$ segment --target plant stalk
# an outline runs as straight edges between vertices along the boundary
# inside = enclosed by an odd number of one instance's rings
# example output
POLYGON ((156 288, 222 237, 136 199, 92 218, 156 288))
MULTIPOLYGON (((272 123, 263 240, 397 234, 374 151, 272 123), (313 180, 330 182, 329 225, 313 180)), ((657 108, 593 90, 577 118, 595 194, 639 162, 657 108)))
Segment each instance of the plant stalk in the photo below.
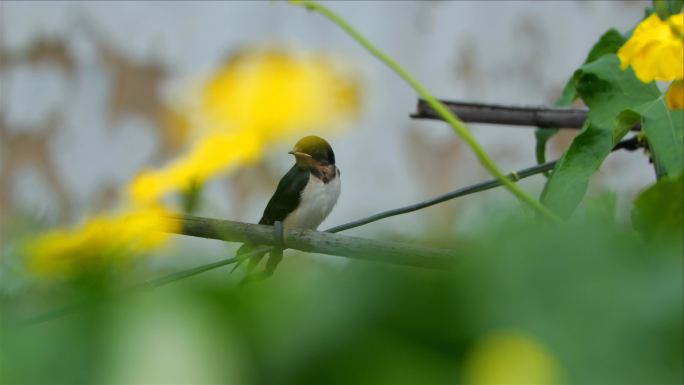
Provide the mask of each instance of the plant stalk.
POLYGON ((520 200, 526 203, 546 218, 559 222, 559 218, 537 200, 527 194, 521 189, 504 174, 480 145, 468 129, 443 103, 438 100, 419 82, 393 59, 381 51, 342 18, 324 5, 308 0, 291 1, 293 4, 303 6, 309 10, 318 12, 339 26, 361 45, 406 81, 453 129, 470 147, 486 170, 495 177, 512 193, 520 200))

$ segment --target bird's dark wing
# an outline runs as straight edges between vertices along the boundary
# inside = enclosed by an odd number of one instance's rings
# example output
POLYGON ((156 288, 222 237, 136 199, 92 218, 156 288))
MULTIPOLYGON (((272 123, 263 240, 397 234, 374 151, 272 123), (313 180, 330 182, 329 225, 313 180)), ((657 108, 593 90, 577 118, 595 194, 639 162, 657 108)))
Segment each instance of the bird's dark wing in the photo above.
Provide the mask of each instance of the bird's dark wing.
MULTIPOLYGON (((302 169, 295 165, 288 172, 280 181, 274 194, 269 201, 265 209, 259 224, 272 225, 277 221, 282 221, 293 211, 297 208, 300 202, 302 192, 309 180, 309 170, 302 169)), ((239 257, 252 251, 257 245, 246 243, 239 248, 236 255, 239 260, 233 269, 234 270, 245 261, 239 257)), ((263 258, 264 254, 252 256, 247 269, 248 273, 252 271, 259 261, 263 258)))
POLYGON ((288 172, 280 181, 274 194, 269 201, 258 224, 273 225, 275 221, 282 221, 293 211, 298 207, 301 197, 301 193, 308 182, 310 172, 306 169, 302 169, 295 165, 288 172))

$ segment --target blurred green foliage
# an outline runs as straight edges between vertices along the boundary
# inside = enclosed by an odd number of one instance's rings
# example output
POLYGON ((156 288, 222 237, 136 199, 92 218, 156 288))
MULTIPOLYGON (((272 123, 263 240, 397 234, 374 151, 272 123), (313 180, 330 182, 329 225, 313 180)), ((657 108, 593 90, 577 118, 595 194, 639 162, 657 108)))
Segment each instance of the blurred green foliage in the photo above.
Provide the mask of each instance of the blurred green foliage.
POLYGON ((680 174, 677 178, 663 178, 640 194, 635 201, 635 206, 632 212, 632 220, 635 227, 651 238, 657 238, 680 237, 684 232, 684 194, 684 174, 680 174))
POLYGON ((485 375, 484 379, 516 379, 525 383, 609 384, 682 383, 682 345, 682 242, 678 236, 660 237, 656 242, 613 221, 614 198, 598 199, 570 223, 554 227, 533 221, 494 219, 479 222, 476 239, 441 240, 441 245, 456 248, 464 255, 453 271, 443 272, 354 262, 341 269, 304 259, 291 250, 278 273, 270 280, 237 288, 227 277, 227 269, 221 269, 142 294, 119 296, 109 302, 108 288, 98 284, 72 286, 69 291, 46 287, 3 295, 0 334, 0 382, 5 383, 219 383, 344 384, 353 383, 408 384, 469 383, 485 375), (19 327, 14 322, 83 296, 99 301, 100 306, 91 306, 49 322, 19 327), (526 369, 513 377, 510 367, 526 369))

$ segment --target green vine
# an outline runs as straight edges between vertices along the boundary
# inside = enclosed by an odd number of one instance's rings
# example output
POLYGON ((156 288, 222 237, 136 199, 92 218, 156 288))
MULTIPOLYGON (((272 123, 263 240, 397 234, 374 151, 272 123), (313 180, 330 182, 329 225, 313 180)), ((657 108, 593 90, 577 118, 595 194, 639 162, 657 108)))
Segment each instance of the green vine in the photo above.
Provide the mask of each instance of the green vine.
POLYGON ((368 51, 384 63, 407 82, 454 130, 458 134, 465 140, 487 171, 494 176, 510 191, 518 198, 549 219, 556 221, 561 220, 537 200, 524 192, 502 172, 487 153, 479 144, 462 121, 455 116, 444 104, 439 101, 419 82, 393 59, 381 51, 342 18, 324 5, 308 0, 297 0, 290 3, 302 6, 309 10, 318 12, 339 26, 368 51))

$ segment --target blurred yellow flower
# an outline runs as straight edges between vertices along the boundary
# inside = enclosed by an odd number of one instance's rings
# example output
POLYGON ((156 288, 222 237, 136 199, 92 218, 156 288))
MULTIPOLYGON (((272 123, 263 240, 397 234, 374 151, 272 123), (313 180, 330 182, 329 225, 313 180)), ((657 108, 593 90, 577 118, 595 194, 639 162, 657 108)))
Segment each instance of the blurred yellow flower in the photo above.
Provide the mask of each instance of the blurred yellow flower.
POLYGON ((666 96, 667 103, 670 109, 684 109, 684 83, 682 80, 678 80, 671 83, 667 91, 666 96))
POLYGON ((485 336, 476 346, 466 361, 465 372, 465 383, 473 385, 503 385, 510 384, 520 385, 543 384, 553 384, 559 382, 558 366, 554 358, 542 345, 526 334, 509 331, 500 331, 485 336))
POLYGON ((232 167, 252 162, 260 157, 266 147, 278 141, 291 140, 295 135, 314 130, 331 129, 357 116, 359 109, 359 87, 354 77, 342 71, 328 57, 307 53, 288 53, 280 51, 256 50, 239 52, 212 76, 208 80, 201 91, 197 107, 186 112, 195 132, 200 132, 200 138, 188 153, 159 170, 142 172, 129 186, 129 193, 135 202, 144 203, 157 201, 167 194, 185 190, 193 184, 202 183, 209 178, 232 167))
POLYGON ((77 229, 52 231, 33 241, 29 248, 33 270, 45 274, 71 273, 88 264, 106 263, 112 260, 151 250, 165 243, 169 235, 159 230, 171 231, 163 217, 170 212, 161 206, 161 199, 169 194, 185 191, 228 169, 257 160, 268 146, 278 141, 291 140, 295 135, 314 130, 331 129, 357 115, 359 110, 359 88, 356 79, 340 69, 338 64, 323 55, 266 50, 241 51, 204 83, 197 99, 168 116, 186 137, 195 136, 188 152, 157 170, 145 170, 132 179, 127 188, 130 201, 118 216, 92 218, 77 229))
POLYGON ((129 192, 133 200, 139 204, 147 204, 156 202, 166 194, 189 189, 193 183, 199 183, 231 166, 247 163, 254 160, 260 156, 263 145, 262 139, 252 131, 247 130, 239 133, 212 133, 201 139, 189 153, 175 160, 163 169, 154 171, 144 171, 137 175, 129 186, 129 192))
POLYGON ((348 76, 335 66, 331 59, 324 56, 308 53, 288 53, 281 51, 248 51, 239 53, 214 75, 209 80, 203 94, 200 112, 212 129, 229 131, 238 130, 258 130, 266 140, 278 139, 307 130, 328 128, 357 114, 359 109, 358 86, 354 79, 348 76))
POLYGON ((120 215, 111 217, 99 216, 91 218, 78 228, 72 229, 56 229, 41 235, 27 244, 27 252, 31 256, 30 263, 31 270, 39 275, 46 276, 68 275, 77 271, 86 270, 90 266, 96 266, 102 263, 111 263, 120 258, 125 258, 154 249, 165 243, 169 236, 168 231, 174 231, 173 225, 164 218, 170 213, 160 206, 156 206, 143 209, 133 209, 120 215))
POLYGON ((662 20, 654 13, 639 24, 628 41, 618 50, 618 56, 623 70, 631 65, 641 82, 648 83, 654 80, 667 81, 684 78, 684 12, 672 16, 666 21, 662 20))

